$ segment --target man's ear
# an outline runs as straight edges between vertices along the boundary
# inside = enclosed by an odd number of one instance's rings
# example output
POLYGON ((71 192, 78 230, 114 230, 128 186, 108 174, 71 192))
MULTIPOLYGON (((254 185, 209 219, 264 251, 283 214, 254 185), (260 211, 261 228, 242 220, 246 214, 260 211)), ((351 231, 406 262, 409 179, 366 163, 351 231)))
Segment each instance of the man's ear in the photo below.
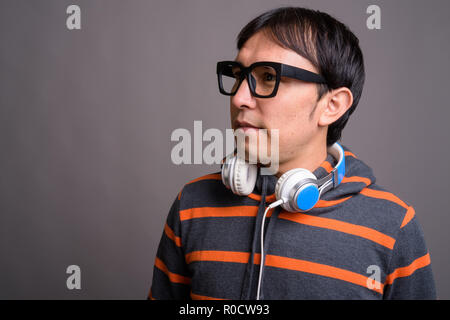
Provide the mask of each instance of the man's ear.
POLYGON ((322 112, 319 118, 318 126, 327 126, 331 124, 340 118, 351 106, 353 102, 353 96, 350 90, 346 87, 342 87, 340 88, 334 89, 326 94, 324 97, 324 102, 325 104, 322 109, 322 112))

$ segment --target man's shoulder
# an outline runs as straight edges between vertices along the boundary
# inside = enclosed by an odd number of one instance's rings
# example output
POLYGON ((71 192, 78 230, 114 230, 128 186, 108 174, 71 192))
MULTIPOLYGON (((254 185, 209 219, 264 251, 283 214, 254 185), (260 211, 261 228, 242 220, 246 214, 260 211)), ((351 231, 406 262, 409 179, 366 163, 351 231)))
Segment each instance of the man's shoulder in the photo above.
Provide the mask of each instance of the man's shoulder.
POLYGON ((199 206, 203 203, 207 203, 211 201, 211 198, 216 198, 228 193, 226 187, 223 185, 221 177, 221 172, 213 172, 215 173, 210 173, 200 176, 189 181, 184 184, 178 195, 178 200, 186 206, 199 206))
POLYGON ((408 202, 403 199, 397 194, 386 188, 377 184, 371 184, 361 190, 358 194, 354 196, 353 207, 356 208, 357 214, 361 220, 363 219, 377 230, 390 230, 389 233, 394 234, 396 233, 413 219, 415 215, 414 207, 408 202))
POLYGON ((216 172, 203 175, 199 177, 195 178, 191 180, 185 184, 185 187, 189 185, 196 184, 201 181, 211 182, 212 181, 221 181, 221 172, 219 171, 220 172, 216 172))
POLYGON ((404 215, 408 210, 413 210, 413 207, 410 203, 403 199, 396 193, 378 184, 372 184, 362 189, 359 193, 372 202, 374 206, 392 211, 399 212, 400 215, 404 215))
POLYGON ((226 188, 222 181, 221 172, 210 173, 196 178, 189 181, 183 186, 178 195, 178 199, 180 204, 180 210, 192 209, 193 208, 203 209, 239 206, 252 206, 257 205, 258 201, 249 196, 239 196, 234 194, 230 189, 226 188))

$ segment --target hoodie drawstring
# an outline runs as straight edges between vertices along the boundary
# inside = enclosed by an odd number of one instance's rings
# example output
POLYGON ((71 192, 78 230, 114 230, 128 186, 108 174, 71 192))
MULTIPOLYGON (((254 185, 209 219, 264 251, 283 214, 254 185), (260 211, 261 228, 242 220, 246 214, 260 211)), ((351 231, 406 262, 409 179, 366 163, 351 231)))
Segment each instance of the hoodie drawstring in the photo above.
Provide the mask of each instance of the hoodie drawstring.
POLYGON ((266 203, 267 185, 268 183, 266 174, 259 177, 262 179, 261 194, 261 200, 259 204, 257 215, 254 227, 251 252, 249 264, 249 269, 248 273, 249 277, 247 286, 243 286, 247 289, 245 293, 243 292, 241 295, 244 300, 249 300, 255 298, 251 296, 255 286, 256 282, 254 279, 254 272, 255 268, 254 257, 259 247, 260 239, 260 227, 262 222, 263 214, 266 208, 265 201, 266 203))

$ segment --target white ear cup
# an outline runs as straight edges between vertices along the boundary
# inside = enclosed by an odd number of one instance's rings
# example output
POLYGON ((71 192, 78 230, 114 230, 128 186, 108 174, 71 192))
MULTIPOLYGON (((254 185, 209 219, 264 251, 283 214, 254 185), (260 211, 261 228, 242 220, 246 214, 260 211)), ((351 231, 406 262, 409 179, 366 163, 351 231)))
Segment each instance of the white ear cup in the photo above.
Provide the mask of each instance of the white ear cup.
POLYGON ((255 165, 246 163, 243 159, 241 159, 233 155, 229 155, 226 159, 222 167, 222 181, 227 188, 231 189, 233 193, 243 196, 250 194, 253 190, 255 186, 257 177, 257 166, 255 165))
POLYGON ((222 167, 221 176, 223 184, 229 189, 231 189, 231 183, 232 175, 229 173, 232 172, 232 168, 234 167, 235 158, 233 154, 229 155, 228 155, 223 163, 222 167))
POLYGON ((254 189, 257 177, 257 166, 255 165, 246 163, 243 159, 236 157, 233 173, 234 173, 234 186, 235 190, 233 192, 239 195, 247 195, 251 193, 254 189))
POLYGON ((278 180, 275 189, 276 199, 281 200, 287 201, 280 206, 287 211, 294 212, 301 211, 297 205, 297 201, 296 196, 301 189, 305 187, 305 185, 317 185, 317 180, 316 176, 307 169, 299 168, 295 168, 284 173, 278 180))

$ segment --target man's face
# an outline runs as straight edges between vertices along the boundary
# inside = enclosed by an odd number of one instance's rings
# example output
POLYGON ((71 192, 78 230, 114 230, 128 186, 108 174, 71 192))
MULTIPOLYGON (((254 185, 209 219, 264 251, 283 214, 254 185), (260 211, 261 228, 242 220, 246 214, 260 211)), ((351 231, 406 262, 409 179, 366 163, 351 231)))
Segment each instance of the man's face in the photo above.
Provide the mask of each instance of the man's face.
MULTIPOLYGON (((257 129, 240 129, 244 121, 257 128, 268 129, 268 151, 270 155, 270 129, 279 129, 279 163, 281 164, 297 158, 304 148, 317 143, 318 135, 317 112, 313 112, 317 102, 317 89, 316 84, 294 79, 282 77, 279 86, 276 96, 271 98, 256 98, 252 96, 246 79, 244 80, 236 94, 230 98, 230 106, 231 122, 233 130, 244 130, 247 135, 257 134, 257 129)), ((258 61, 268 61, 279 62, 301 68, 317 73, 316 68, 307 60, 293 51, 281 47, 266 36, 262 32, 258 32, 249 39, 240 50, 235 60, 246 66, 258 61)), ((246 143, 246 152, 248 153, 248 143, 246 143)))

